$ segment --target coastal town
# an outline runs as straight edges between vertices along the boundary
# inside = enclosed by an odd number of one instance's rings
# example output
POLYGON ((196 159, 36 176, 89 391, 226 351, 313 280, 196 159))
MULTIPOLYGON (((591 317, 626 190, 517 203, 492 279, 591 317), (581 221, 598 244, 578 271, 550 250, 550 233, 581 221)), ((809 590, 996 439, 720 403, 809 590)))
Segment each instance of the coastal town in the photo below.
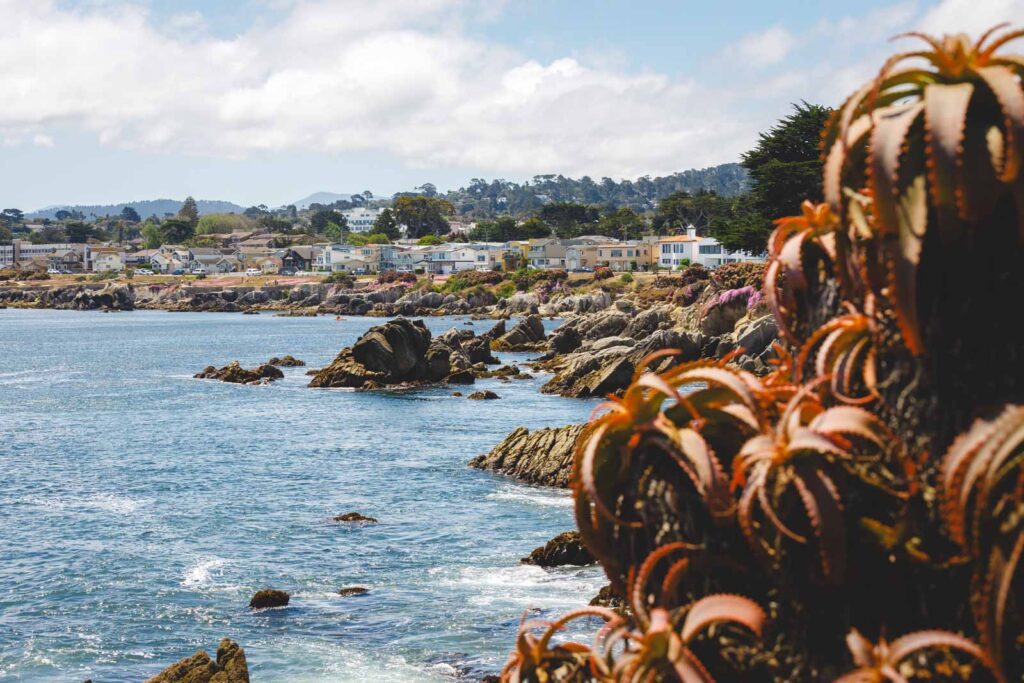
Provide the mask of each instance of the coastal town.
MULTIPOLYGON (((18 238, 0 247, 0 269, 26 274, 66 275, 135 273, 140 275, 205 276, 244 274, 249 276, 326 274, 340 272, 363 275, 389 272, 444 275, 464 271, 512 271, 522 267, 587 272, 603 267, 615 272, 678 270, 695 263, 711 269, 727 263, 764 261, 763 255, 725 249, 714 237, 699 235, 697 228, 689 224, 681 234, 644 236, 639 239, 621 240, 603 235, 586 235, 565 239, 553 237, 497 242, 467 240, 477 224, 452 222, 452 231, 445 241, 400 238, 389 244, 319 242, 312 244, 286 244, 289 236, 264 232, 240 231, 206 236, 205 243, 216 242, 217 246, 191 246, 167 243, 148 250, 139 238, 122 245, 94 240, 84 243, 36 243, 18 238)), ((346 212, 352 234, 367 234, 382 210, 357 209, 346 212)), ((42 230, 43 225, 29 223, 28 230, 42 230)))

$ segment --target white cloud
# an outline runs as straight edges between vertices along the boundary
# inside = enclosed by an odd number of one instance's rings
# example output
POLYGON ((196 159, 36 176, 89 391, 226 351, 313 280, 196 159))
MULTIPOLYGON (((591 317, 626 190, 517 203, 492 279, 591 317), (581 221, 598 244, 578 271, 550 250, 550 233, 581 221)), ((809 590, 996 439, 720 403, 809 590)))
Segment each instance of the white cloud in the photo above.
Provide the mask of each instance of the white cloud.
POLYGON ((186 15, 174 21, 184 35, 155 26, 143 7, 122 4, 69 12, 49 1, 0 0, 0 21, 6 29, 0 44, 0 88, 8 95, 0 112, 0 135, 70 126, 93 132, 103 143, 125 148, 237 157, 265 150, 377 150, 396 156, 411 166, 471 167, 501 173, 555 172, 620 176, 667 172, 735 157, 752 135, 712 108, 715 96, 702 97, 695 84, 646 73, 627 73, 608 64, 595 68, 570 57, 540 64, 496 45, 474 40, 460 27, 466 18, 491 20, 501 0, 351 0, 294 3, 282 24, 255 27, 230 40, 201 35, 202 16, 186 15))
POLYGON ((412 167, 449 166, 502 174, 562 173, 620 177, 663 173, 735 159, 789 102, 801 99, 834 104, 873 72, 892 48, 881 41, 916 24, 931 31, 954 25, 974 28, 1024 15, 1024 0, 944 0, 922 14, 911 0, 795 33, 792 27, 776 25, 725 48, 720 60, 697 80, 628 70, 619 62, 579 56, 538 62, 494 43, 474 39, 467 25, 495 19, 505 0, 271 0, 286 13, 274 26, 261 23, 227 40, 210 35, 200 14, 181 14, 159 27, 142 4, 104 0, 69 10, 54 0, 0 0, 0 92, 6 93, 0 116, 2 144, 51 144, 57 130, 87 130, 104 144, 123 148, 239 158, 263 151, 380 151, 412 167), (771 72, 736 69, 736 59, 774 68, 771 72))
POLYGON ((783 26, 775 25, 763 31, 745 37, 735 45, 735 52, 737 57, 756 66, 770 66, 782 62, 788 55, 794 46, 795 36, 783 26))
POLYGON ((975 38, 994 25, 1004 22, 1014 22, 1017 29, 1024 18, 1024 0, 942 0, 938 5, 928 10, 918 23, 919 29, 927 33, 940 34, 965 32, 975 38))

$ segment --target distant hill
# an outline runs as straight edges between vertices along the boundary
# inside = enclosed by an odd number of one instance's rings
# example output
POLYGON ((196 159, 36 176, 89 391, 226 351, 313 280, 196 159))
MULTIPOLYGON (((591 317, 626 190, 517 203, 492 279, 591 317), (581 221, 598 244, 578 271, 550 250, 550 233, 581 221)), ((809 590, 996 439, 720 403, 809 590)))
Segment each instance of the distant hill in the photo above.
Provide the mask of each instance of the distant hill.
MULTIPOLYGON (((87 219, 93 217, 116 216, 127 206, 135 209, 142 218, 146 218, 152 215, 162 217, 166 214, 177 214, 184 200, 162 199, 134 201, 119 204, 103 205, 60 205, 48 207, 26 214, 26 218, 33 219, 40 219, 45 218, 54 219, 58 211, 63 210, 78 212, 84 215, 87 219)), ((197 206, 200 214, 221 213, 242 213, 246 208, 230 202, 213 200, 197 200, 197 206)))
POLYGON ((503 215, 523 216, 533 214, 545 204, 552 202, 571 202, 616 208, 627 207, 640 211, 653 209, 658 201, 675 192, 682 191, 694 193, 704 190, 730 197, 749 191, 750 183, 747 170, 736 162, 703 169, 692 169, 660 177, 645 176, 634 180, 615 181, 609 178, 593 179, 587 176, 578 179, 568 178, 561 175, 537 175, 531 180, 521 183, 498 179, 494 180, 474 179, 470 185, 447 192, 443 196, 453 204, 458 214, 466 217, 481 218, 503 215))
POLYGON ((344 194, 328 192, 316 192, 301 200, 294 202, 294 206, 299 210, 304 210, 314 203, 318 204, 329 205, 337 201, 348 201, 353 196, 350 194, 344 194))

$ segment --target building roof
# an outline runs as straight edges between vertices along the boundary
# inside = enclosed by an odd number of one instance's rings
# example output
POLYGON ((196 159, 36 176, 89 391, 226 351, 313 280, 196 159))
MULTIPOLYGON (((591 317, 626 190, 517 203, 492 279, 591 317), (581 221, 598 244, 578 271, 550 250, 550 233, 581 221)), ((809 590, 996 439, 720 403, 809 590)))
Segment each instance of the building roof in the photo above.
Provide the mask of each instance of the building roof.
POLYGON ((664 242, 695 242, 699 241, 699 238, 693 237, 686 235, 676 235, 674 236, 668 236, 659 238, 658 241, 659 243, 664 242))

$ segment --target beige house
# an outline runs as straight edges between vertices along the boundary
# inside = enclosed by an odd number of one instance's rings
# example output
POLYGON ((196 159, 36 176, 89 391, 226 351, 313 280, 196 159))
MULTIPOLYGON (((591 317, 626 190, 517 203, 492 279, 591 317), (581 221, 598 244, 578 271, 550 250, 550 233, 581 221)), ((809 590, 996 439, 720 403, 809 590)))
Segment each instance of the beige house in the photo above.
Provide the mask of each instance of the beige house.
POLYGON ((94 272, 114 271, 117 272, 123 271, 125 267, 125 253, 119 249, 107 247, 95 247, 91 249, 92 255, 92 266, 94 272))
POLYGON ((625 271, 648 270, 651 265, 653 249, 651 245, 638 242, 621 242, 623 243, 601 245, 596 247, 595 261, 597 266, 607 267, 614 271, 625 271))

